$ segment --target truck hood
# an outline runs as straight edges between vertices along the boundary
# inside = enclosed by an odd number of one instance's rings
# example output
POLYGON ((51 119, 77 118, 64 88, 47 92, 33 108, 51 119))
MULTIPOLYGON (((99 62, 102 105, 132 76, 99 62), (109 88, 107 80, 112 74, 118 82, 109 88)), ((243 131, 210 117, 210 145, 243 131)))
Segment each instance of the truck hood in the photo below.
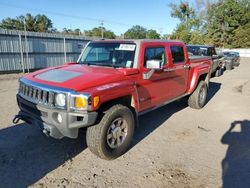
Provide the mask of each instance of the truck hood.
POLYGON ((35 82, 47 85, 52 86, 71 89, 77 91, 82 91, 86 89, 102 85, 121 81, 126 79, 126 78, 122 70, 107 67, 91 66, 75 64, 69 64, 58 67, 50 68, 34 72, 25 77, 25 78, 35 82))

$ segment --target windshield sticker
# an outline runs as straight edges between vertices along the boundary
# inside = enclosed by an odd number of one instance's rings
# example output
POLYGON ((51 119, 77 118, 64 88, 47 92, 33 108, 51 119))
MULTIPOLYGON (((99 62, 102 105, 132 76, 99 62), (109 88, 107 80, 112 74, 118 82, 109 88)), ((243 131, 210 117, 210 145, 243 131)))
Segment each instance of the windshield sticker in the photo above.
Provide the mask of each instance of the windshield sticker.
POLYGON ((131 44, 120 44, 119 49, 119 50, 130 51, 135 51, 135 46, 137 45, 131 44))
POLYGON ((132 63, 132 61, 127 61, 126 63, 126 67, 129 68, 131 67, 132 63))

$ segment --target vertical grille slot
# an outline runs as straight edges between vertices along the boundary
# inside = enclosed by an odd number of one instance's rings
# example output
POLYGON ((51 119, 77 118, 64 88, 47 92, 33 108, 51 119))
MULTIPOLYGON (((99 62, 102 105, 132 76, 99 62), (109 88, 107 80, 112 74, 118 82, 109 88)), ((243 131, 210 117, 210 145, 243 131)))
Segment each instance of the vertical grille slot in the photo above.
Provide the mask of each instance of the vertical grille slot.
POLYGON ((41 97, 42 93, 40 92, 42 92, 39 88, 38 90, 38 95, 37 100, 40 101, 41 101, 41 97))
POLYGON ((54 93, 53 92, 49 92, 49 96, 48 101, 49 105, 53 105, 54 103, 54 93))
POLYGON ((42 100, 44 104, 48 103, 48 99, 49 95, 48 97, 49 92, 47 91, 43 91, 43 95, 42 100))

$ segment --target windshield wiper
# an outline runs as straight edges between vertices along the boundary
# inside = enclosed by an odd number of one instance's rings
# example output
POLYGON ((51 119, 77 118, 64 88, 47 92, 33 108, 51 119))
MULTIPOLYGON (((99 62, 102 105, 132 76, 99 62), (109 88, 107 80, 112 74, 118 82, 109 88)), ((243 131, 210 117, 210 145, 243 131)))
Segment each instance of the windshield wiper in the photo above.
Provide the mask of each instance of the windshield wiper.
POLYGON ((97 66, 104 66, 116 68, 118 67, 113 64, 105 63, 107 64, 100 63, 102 64, 94 64, 97 66))
POLYGON ((83 61, 85 62, 80 62, 80 64, 86 65, 91 66, 89 65, 99 66, 103 66, 116 68, 120 66, 113 65, 115 64, 105 63, 99 63, 89 62, 83 61))

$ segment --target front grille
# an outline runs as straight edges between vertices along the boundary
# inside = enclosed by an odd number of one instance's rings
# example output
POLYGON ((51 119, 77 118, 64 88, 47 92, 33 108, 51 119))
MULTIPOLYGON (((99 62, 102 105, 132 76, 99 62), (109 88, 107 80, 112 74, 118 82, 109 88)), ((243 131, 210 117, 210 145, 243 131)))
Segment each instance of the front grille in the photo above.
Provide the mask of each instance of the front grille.
POLYGON ((25 84, 22 82, 20 82, 19 89, 19 95, 27 100, 31 102, 37 103, 49 106, 54 106, 55 102, 54 95, 55 97, 55 93, 51 91, 50 91, 35 87, 25 84))

